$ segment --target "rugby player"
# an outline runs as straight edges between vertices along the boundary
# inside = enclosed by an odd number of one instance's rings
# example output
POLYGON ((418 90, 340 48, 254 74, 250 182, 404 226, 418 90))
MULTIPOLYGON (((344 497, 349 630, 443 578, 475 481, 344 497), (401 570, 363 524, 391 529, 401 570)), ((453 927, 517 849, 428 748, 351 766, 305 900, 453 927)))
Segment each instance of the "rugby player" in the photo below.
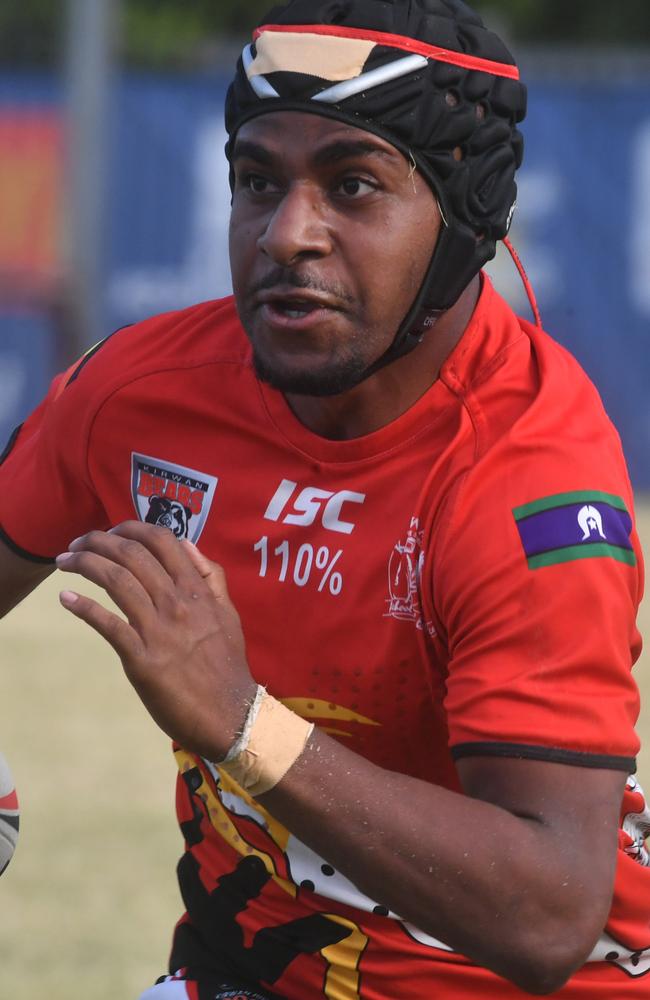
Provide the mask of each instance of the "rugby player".
POLYGON ((536 325, 516 317, 481 270, 510 228, 526 95, 511 53, 461 0, 294 0, 265 17, 242 56, 225 107, 232 188, 231 258, 234 298, 203 304, 121 329, 55 381, 46 400, 11 438, 0 469, 0 599, 6 612, 56 566, 103 586, 126 618, 67 588, 61 604, 108 640, 152 717, 173 740, 179 769, 177 813, 186 848, 177 869, 185 908, 174 933, 168 972, 141 1000, 215 1000, 219 997, 356 1000, 512 998, 552 993, 567 1000, 620 1000, 647 995, 650 964, 650 878, 644 841, 650 819, 634 773, 638 696, 630 671, 641 645, 634 621, 641 591, 641 559, 621 446, 595 390, 575 361, 536 325))

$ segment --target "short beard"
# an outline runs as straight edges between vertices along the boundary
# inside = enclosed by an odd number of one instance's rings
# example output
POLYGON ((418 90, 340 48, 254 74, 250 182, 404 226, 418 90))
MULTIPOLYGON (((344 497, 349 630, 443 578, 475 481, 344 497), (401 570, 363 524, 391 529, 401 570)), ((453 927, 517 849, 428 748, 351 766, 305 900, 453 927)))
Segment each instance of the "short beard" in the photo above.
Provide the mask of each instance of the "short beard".
MULTIPOLYGON (((283 393, 319 397, 335 396, 355 387, 370 374, 368 361, 359 356, 358 346, 362 340, 348 344, 346 358, 337 358, 320 372, 302 371, 290 371, 276 366, 273 357, 269 360, 261 356, 255 348, 253 336, 249 335, 253 351, 253 365, 258 378, 283 393)), ((345 303, 354 304, 354 299, 346 287, 334 282, 326 282, 289 268, 277 266, 260 281, 253 286, 248 293, 250 299, 259 292, 285 285, 299 289, 308 289, 323 292, 345 303)), ((248 326, 245 309, 239 309, 240 319, 248 336, 248 326)))
POLYGON ((253 364, 258 378, 272 387, 284 393, 317 397, 330 397, 346 392, 361 383, 371 372, 368 362, 358 357, 350 357, 340 366, 331 366, 326 370, 319 372, 291 372, 277 368, 253 351, 253 364))

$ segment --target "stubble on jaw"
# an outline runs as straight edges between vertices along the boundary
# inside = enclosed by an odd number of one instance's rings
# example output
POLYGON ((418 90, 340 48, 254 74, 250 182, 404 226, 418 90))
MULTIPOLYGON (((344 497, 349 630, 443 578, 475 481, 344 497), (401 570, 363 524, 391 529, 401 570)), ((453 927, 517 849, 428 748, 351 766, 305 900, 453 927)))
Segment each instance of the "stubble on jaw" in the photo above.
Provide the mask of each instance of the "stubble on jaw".
MULTIPOLYGON (((353 388, 361 382, 373 361, 363 355, 363 335, 355 329, 340 355, 323 364, 316 370, 295 370, 282 365, 277 359, 262 352, 257 346, 255 340, 253 315, 243 308, 240 312, 240 318, 253 350, 253 363, 257 378, 283 393, 320 397, 334 396, 353 388)), ((259 292, 279 287, 306 289, 322 292, 352 307, 355 299, 342 284, 322 279, 287 268, 276 267, 247 291, 247 298, 251 299, 259 292)))
POLYGON ((345 358, 335 359, 318 370, 290 370, 263 356, 255 347, 253 342, 253 364, 257 378, 283 393, 319 397, 327 397, 334 396, 352 389, 364 379, 370 365, 366 358, 361 357, 360 352, 354 349, 354 344, 348 346, 345 358))

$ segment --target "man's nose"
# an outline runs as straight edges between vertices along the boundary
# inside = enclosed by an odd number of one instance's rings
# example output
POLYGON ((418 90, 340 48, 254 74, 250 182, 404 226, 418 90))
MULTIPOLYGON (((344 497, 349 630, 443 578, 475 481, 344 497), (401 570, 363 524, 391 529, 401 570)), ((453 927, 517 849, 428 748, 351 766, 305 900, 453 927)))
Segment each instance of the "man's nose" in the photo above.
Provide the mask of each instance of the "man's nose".
POLYGON ((322 197, 310 184, 296 184, 288 190, 279 202, 269 220, 265 230, 258 240, 258 246, 262 252, 280 266, 289 266, 300 259, 326 256, 331 250, 331 237, 325 218, 325 207, 322 202, 322 197))

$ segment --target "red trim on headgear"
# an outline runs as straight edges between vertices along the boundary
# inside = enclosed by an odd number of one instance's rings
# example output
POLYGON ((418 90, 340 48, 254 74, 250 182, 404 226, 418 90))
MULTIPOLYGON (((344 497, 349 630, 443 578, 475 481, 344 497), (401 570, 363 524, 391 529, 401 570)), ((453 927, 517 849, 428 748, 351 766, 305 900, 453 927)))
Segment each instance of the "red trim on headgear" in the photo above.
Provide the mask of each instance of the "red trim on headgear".
POLYGON ((289 25, 265 24, 253 31, 253 41, 257 40, 261 34, 267 31, 290 33, 307 33, 370 41, 380 45, 395 48, 466 69, 516 80, 520 78, 518 66, 493 61, 434 46, 406 36, 357 28, 329 25, 289 25))

